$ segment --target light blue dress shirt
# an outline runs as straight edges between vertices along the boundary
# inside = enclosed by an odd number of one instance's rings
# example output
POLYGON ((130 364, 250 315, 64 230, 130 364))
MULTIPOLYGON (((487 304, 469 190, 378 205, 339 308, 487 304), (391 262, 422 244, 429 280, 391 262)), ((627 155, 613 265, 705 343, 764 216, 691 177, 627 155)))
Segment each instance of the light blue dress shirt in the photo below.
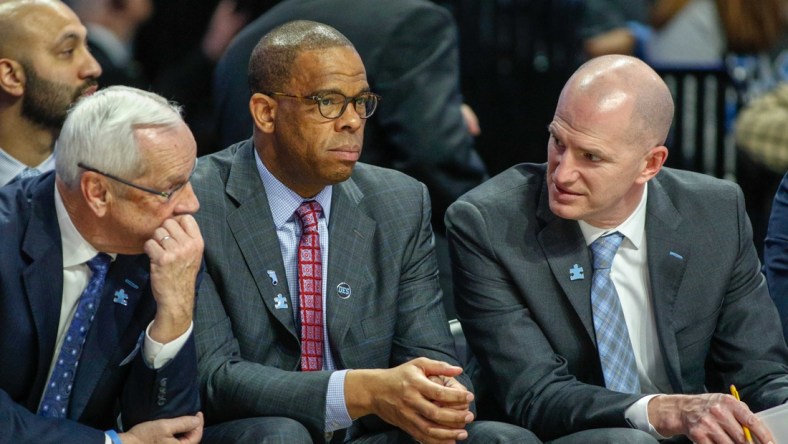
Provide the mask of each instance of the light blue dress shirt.
MULTIPOLYGON (((29 167, 4 151, 1 147, 0 149, 0 187, 6 185, 14 179, 23 171, 29 167)), ((55 165, 55 156, 52 154, 40 164, 33 168, 41 174, 54 169, 55 165)))

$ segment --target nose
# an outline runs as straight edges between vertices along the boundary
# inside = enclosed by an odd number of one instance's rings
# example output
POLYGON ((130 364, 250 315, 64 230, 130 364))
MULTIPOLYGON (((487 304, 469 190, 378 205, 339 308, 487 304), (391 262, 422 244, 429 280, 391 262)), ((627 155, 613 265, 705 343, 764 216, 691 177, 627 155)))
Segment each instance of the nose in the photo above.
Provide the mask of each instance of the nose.
POLYGON ((174 215, 190 214, 194 214, 199 210, 200 206, 199 202, 195 194, 191 184, 189 181, 175 197, 178 199, 174 209, 174 215))
POLYGON ((571 154, 567 149, 562 152, 556 152, 552 153, 551 163, 553 163, 553 180, 557 183, 563 184, 570 183, 575 180, 575 174, 576 170, 574 164, 574 160, 571 154))
POLYGON ((335 124, 337 131, 343 131, 347 130, 351 132, 354 132, 363 127, 365 120, 361 118, 351 101, 346 107, 343 113, 335 120, 335 124))
POLYGON ((102 68, 100 65, 90 52, 86 50, 85 53, 85 57, 81 67, 80 76, 82 78, 98 78, 102 73, 102 68))

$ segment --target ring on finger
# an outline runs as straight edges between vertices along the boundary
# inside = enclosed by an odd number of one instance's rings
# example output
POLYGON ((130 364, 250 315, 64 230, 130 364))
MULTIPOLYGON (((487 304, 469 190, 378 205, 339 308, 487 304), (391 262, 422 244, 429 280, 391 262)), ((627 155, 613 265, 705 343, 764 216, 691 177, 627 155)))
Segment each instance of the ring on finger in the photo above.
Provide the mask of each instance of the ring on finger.
POLYGON ((166 240, 171 239, 171 236, 167 235, 163 236, 159 241, 159 243, 163 243, 166 240))

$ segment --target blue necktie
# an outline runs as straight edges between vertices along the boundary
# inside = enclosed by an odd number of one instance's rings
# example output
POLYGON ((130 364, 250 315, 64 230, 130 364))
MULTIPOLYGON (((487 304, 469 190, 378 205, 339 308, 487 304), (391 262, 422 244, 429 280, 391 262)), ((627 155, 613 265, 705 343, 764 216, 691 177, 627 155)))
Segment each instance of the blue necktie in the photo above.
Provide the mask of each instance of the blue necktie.
POLYGON ((41 174, 41 172, 35 168, 27 167, 15 176, 12 180, 7 183, 9 184, 14 183, 18 181, 32 177, 35 177, 41 174))
POLYGON ((606 388, 623 393, 640 393, 640 386, 635 359, 620 301, 613 282, 610 277, 611 266, 615 255, 624 237, 621 233, 617 232, 599 238, 590 245, 593 256, 593 278, 591 290, 591 299, 598 351, 601 362, 606 388))
POLYGON ((87 263, 92 273, 91 277, 78 302, 74 316, 68 328, 55 365, 38 412, 42 417, 66 418, 68 410, 68 403, 79 360, 90 326, 98 307, 108 269, 112 258, 104 253, 99 253, 87 263))

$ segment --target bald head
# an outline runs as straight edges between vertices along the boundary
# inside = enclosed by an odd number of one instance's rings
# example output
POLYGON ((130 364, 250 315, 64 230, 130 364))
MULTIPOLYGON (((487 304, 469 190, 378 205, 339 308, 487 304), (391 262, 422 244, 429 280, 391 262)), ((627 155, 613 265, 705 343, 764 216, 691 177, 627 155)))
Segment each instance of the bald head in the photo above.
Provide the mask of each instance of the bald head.
POLYGON ((66 18, 76 18, 75 14, 62 2, 58 0, 0 0, 0 58, 9 58, 18 60, 29 46, 31 38, 37 34, 46 30, 40 27, 43 16, 57 15, 66 18))
POLYGON ((614 112, 630 112, 629 126, 626 128, 627 140, 639 142, 646 149, 664 144, 673 120, 674 106, 670 90, 658 74, 646 64, 637 58, 620 55, 609 55, 592 59, 584 64, 574 73, 565 86, 559 99, 559 107, 568 101, 574 103, 579 100, 583 100, 590 104, 593 112, 603 115, 614 112))
POLYGON ((286 23, 272 30, 259 41, 252 54, 249 62, 248 79, 252 93, 272 91, 281 91, 291 77, 291 69, 297 55, 305 51, 320 50, 339 47, 353 47, 352 43, 342 34, 333 27, 321 23, 304 20, 299 20, 286 23))

